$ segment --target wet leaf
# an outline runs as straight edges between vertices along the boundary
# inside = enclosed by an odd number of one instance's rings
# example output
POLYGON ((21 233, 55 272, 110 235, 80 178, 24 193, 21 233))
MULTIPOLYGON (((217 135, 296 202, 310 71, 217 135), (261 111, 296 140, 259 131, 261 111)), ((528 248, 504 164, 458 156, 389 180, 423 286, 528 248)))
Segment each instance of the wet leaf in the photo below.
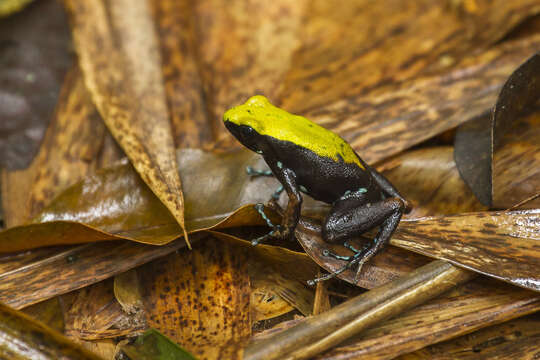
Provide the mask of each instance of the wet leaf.
POLYGON ((134 343, 122 346, 122 351, 132 359, 151 360, 195 360, 196 358, 184 349, 155 329, 150 329, 136 339, 134 343))
POLYGON ((194 245, 193 251, 172 254, 157 261, 153 262, 138 270, 142 280, 142 287, 145 291, 145 306, 148 325, 159 330, 196 356, 207 359, 241 359, 244 347, 251 333, 250 311, 249 306, 250 288, 248 272, 247 251, 240 249, 220 240, 209 238, 194 245))
MULTIPOLYGON (((539 186, 536 172, 539 167, 540 151, 538 145, 539 117, 537 109, 533 114, 524 117, 524 112, 530 111, 537 107, 540 93, 540 55, 536 54, 523 63, 509 76, 499 94, 492 118, 481 118, 463 126, 456 135, 455 156, 460 172, 477 197, 486 205, 501 208, 512 206, 534 194, 539 186)), ((526 205, 531 208, 538 207, 538 201, 526 205)))
MULTIPOLYGON (((7 18, 0 19, 0 120, 0 166, 12 170, 25 168, 33 158, 43 138, 44 133, 53 113, 63 79, 72 62, 72 56, 69 52, 70 35, 65 15, 60 4, 53 0, 38 1, 24 11, 7 18)), ((0 8, 9 3, 1 1, 0 8)))
POLYGON ((433 300, 389 321, 384 322, 362 333, 362 335, 331 351, 324 356, 325 359, 350 359, 364 357, 371 359, 387 359, 419 349, 427 345, 439 342, 474 330, 537 311, 540 307, 540 296, 530 291, 515 288, 491 281, 480 279, 453 289, 449 294, 433 300))
MULTIPOLYGON (((126 239, 158 245, 166 244, 182 235, 181 229, 166 209, 140 179, 130 165, 126 164, 102 170, 67 189, 60 195, 34 219, 35 224, 15 227, 0 233, 0 251, 5 252, 61 244, 71 244, 112 239, 126 239)), ((214 155, 198 150, 184 150, 179 153, 179 168, 183 174, 183 181, 186 192, 186 226, 189 232, 212 228, 219 224, 224 227, 259 224, 264 224, 252 206, 241 207, 246 204, 267 201, 277 186, 277 180, 263 177, 252 182, 244 170, 247 165, 262 167, 262 159, 248 151, 218 155, 214 155)))
POLYGON ((95 104, 112 134, 122 147, 143 180, 163 203, 183 230, 185 242, 190 246, 184 224, 184 202, 181 183, 178 173, 174 150, 174 145, 166 102, 157 36, 150 13, 150 8, 146 2, 116 1, 107 3, 98 0, 90 2, 67 1, 66 5, 71 17, 74 42, 79 58, 79 64, 84 74, 85 82, 95 104))

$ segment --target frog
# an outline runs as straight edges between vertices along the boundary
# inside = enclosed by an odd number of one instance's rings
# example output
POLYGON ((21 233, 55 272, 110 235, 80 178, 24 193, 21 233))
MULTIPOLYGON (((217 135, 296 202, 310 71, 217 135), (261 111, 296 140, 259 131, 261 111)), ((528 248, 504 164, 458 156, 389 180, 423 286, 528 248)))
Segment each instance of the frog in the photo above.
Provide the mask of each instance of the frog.
POLYGON ((353 255, 343 256, 325 249, 324 255, 346 261, 346 265, 334 272, 310 281, 311 285, 336 276, 348 269, 357 266, 355 281, 360 273, 362 266, 385 247, 398 225, 403 214, 411 209, 410 204, 384 176, 360 158, 348 142, 337 134, 300 115, 292 114, 274 105, 264 95, 256 95, 251 97, 243 104, 231 108, 224 113, 223 122, 228 131, 246 148, 262 156, 271 172, 257 172, 249 168, 250 175, 271 174, 281 183, 281 187, 273 197, 275 201, 283 188, 288 197, 287 207, 282 211, 282 224, 274 225, 264 212, 264 204, 257 204, 256 209, 272 229, 269 233, 253 241, 253 246, 268 238, 292 239, 296 228, 299 222, 304 194, 330 205, 330 209, 321 225, 321 235, 323 240, 330 244, 340 244, 351 250, 353 255), (351 240, 376 227, 380 228, 373 240, 360 250, 350 244, 351 240))

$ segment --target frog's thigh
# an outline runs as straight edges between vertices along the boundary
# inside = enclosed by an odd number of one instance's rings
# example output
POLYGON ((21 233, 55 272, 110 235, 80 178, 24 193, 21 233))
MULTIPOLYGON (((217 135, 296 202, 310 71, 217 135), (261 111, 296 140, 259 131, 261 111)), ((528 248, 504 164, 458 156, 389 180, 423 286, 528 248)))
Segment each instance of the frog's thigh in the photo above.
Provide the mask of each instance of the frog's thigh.
POLYGON ((384 223, 386 219, 397 213, 401 213, 403 206, 403 202, 396 198, 390 198, 368 204, 367 199, 357 198, 350 198, 335 202, 323 225, 322 232, 323 239, 328 242, 333 243, 342 242, 355 236, 357 236, 371 229, 384 223))

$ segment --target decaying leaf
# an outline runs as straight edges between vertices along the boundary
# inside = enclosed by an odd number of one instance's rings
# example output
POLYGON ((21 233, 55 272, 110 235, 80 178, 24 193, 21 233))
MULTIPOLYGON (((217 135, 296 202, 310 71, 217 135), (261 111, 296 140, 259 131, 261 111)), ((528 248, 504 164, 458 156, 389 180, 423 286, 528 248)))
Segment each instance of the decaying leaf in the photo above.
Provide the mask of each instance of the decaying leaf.
POLYGON ((284 358, 297 359, 305 359, 310 358, 340 343, 378 321, 395 316, 401 312, 438 295, 457 284, 463 283, 474 277, 473 273, 459 269, 443 261, 434 261, 401 278, 351 299, 337 306, 325 313, 305 319, 296 325, 273 336, 253 342, 246 348, 245 355, 246 360, 280 359, 284 358))
POLYGON ((127 155, 140 176, 167 208, 183 230, 186 243, 190 246, 184 224, 184 202, 180 178, 178 174, 173 141, 165 95, 158 42, 148 3, 125 1, 104 2, 98 0, 89 2, 65 1, 71 18, 73 36, 85 82, 95 104, 107 126, 127 155))
MULTIPOLYGON (((317 267, 309 257, 303 253, 292 251, 278 246, 264 245, 252 246, 250 242, 242 240, 228 234, 212 231, 211 233, 216 237, 236 246, 243 249, 249 254, 248 265, 249 274, 251 283, 253 287, 266 289, 283 300, 290 305, 298 310, 304 315, 308 315, 312 314, 314 293, 311 288, 307 288, 307 281, 313 279, 317 271, 317 267)), ((271 316, 266 308, 267 318, 277 316, 277 312, 271 316)))
MULTIPOLYGON (((168 211, 140 179, 131 166, 126 164, 102 170, 67 189, 35 217, 34 224, 11 228, 0 233, 0 251, 6 252, 45 246, 117 239, 126 239, 158 245, 166 244, 182 235, 182 231, 168 211)), ((218 155, 213 155, 197 150, 184 150, 179 153, 179 167, 183 174, 183 180, 186 191, 186 226, 189 232, 212 228, 219 224, 224 227, 259 224, 264 223, 252 206, 241 208, 244 204, 263 202, 269 199, 277 186, 277 180, 269 178, 260 178, 252 181, 244 170, 247 165, 258 167, 262 166, 262 159, 247 151, 218 155)))
POLYGON ((391 244, 426 255, 446 260, 460 266, 536 291, 540 291, 540 209, 508 212, 482 212, 441 217, 430 217, 402 222, 391 240, 391 244))
POLYGON ((247 252, 216 239, 208 238, 194 245, 193 251, 175 253, 143 267, 138 270, 142 280, 142 287, 145 291, 145 306, 148 325, 159 330, 197 357, 208 359, 241 359, 244 347, 251 333, 250 311, 249 306, 250 289, 247 265, 247 252))

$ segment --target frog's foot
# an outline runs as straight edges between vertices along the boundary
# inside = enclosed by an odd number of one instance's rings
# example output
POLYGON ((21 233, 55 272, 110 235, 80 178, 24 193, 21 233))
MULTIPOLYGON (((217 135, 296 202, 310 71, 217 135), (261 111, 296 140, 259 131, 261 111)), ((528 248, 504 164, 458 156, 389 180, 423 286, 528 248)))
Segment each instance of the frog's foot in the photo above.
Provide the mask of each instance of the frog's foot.
POLYGON ((357 269, 354 281, 356 283, 363 264, 368 260, 365 256, 366 252, 370 249, 370 245, 368 244, 361 250, 357 249, 353 246, 347 242, 342 245, 351 251, 355 254, 349 256, 345 256, 336 254, 328 250, 324 250, 322 255, 332 257, 336 259, 349 262, 339 269, 334 272, 312 280, 308 280, 308 285, 312 286, 319 282, 328 280, 333 278, 339 275, 349 269, 358 263, 358 269, 357 269))
POLYGON ((281 231, 281 226, 279 225, 274 225, 265 213, 264 210, 264 204, 260 203, 259 203, 254 206, 256 210, 265 221, 270 228, 272 228, 272 231, 271 231, 267 234, 252 240, 251 243, 254 247, 255 246, 269 238, 273 237, 281 231))

